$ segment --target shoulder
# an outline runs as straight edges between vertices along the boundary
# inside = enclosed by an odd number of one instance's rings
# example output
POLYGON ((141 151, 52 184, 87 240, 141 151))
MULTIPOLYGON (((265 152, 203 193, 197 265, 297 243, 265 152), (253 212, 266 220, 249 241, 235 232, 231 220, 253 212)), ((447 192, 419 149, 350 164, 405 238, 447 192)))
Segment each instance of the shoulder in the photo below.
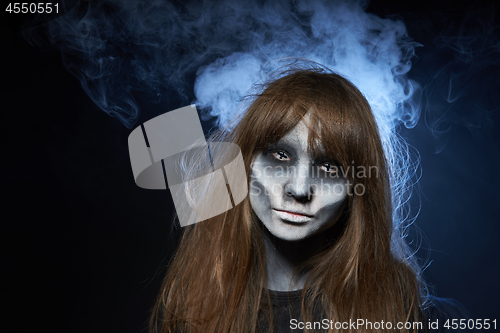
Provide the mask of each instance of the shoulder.
POLYGON ((432 296, 429 299, 429 305, 425 310, 426 323, 429 333, 462 333, 477 332, 473 328, 473 320, 471 315, 465 307, 456 300, 449 298, 443 298, 432 296))

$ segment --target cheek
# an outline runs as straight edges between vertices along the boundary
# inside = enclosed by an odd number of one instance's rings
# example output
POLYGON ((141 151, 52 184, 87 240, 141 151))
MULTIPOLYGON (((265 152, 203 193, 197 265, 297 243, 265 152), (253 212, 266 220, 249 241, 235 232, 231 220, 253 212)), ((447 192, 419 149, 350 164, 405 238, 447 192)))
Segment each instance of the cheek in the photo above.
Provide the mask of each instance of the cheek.
POLYGON ((323 210, 330 212, 330 215, 335 215, 336 211, 340 209, 346 200, 346 197, 342 196, 342 197, 329 198, 325 198, 321 200, 320 205, 321 205, 323 210))
POLYGON ((344 179, 327 184, 323 184, 321 192, 317 197, 316 205, 318 210, 326 217, 330 218, 336 215, 340 211, 343 209, 343 205, 346 201, 348 194, 347 187, 347 183, 344 179))
POLYGON ((347 197, 348 193, 348 186, 346 181, 342 179, 324 184, 323 185, 320 190, 320 196, 326 203, 330 204, 334 204, 339 201, 343 201, 347 197))
POLYGON ((272 201, 283 195, 283 191, 284 185, 286 181, 285 177, 279 177, 275 176, 273 172, 273 168, 269 167, 265 168, 257 168, 253 169, 251 174, 249 188, 250 186, 250 196, 254 196, 254 200, 263 200, 272 201))
POLYGON ((265 177, 262 177, 262 173, 258 170, 252 170, 252 175, 251 173, 249 188, 250 188, 249 195, 250 202, 253 210, 258 214, 270 206, 270 202, 267 189, 265 182, 265 177))

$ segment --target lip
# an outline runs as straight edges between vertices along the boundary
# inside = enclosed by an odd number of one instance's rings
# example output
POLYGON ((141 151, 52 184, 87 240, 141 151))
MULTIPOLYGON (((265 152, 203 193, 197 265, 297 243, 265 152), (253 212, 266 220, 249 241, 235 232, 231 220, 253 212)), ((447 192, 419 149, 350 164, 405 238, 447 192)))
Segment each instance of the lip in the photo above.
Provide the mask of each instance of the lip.
POLYGON ((296 212, 287 211, 285 210, 273 209, 280 218, 286 221, 298 223, 304 223, 309 221, 315 216, 296 212))

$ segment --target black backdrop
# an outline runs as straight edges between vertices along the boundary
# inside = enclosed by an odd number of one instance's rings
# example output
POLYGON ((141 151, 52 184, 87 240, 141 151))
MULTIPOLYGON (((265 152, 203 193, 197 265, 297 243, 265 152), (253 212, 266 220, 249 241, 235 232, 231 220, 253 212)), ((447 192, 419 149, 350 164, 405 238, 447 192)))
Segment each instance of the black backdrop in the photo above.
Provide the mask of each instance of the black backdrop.
MULTIPOLYGON (((27 43, 20 34, 20 19, 3 13, 1 34, 3 47, 1 103, 2 107, 2 217, 1 243, 4 314, 11 332, 38 330, 57 332, 135 332, 143 330, 176 238, 171 226, 173 210, 169 191, 140 190, 134 183, 128 155, 127 140, 130 130, 97 108, 83 92, 77 79, 63 68, 57 50, 42 50, 27 43)), ((424 236, 420 255, 433 261, 424 273, 439 296, 456 298, 470 310, 474 318, 500 319, 499 262, 499 185, 500 154, 498 127, 500 116, 495 103, 490 103, 484 126, 475 132, 465 126, 453 126, 446 144, 440 153, 435 154, 436 146, 444 146, 430 134, 422 119, 414 130, 402 130, 402 135, 421 152, 423 175, 419 183, 421 211, 416 223, 424 236)), ((489 2, 459 4, 455 3, 373 1, 367 9, 380 16, 398 14, 405 20, 410 36, 425 46, 417 49, 410 76, 431 89, 430 79, 449 61, 450 53, 441 53, 436 37, 445 32, 458 34, 461 22, 474 10, 483 8, 482 15, 495 18, 490 41, 499 56, 498 7, 489 2)), ((469 77, 474 86, 465 86, 463 103, 467 104, 467 89, 499 93, 498 77, 500 68, 493 58, 487 60, 481 71, 469 77)), ((412 205, 418 208, 419 202, 413 199, 412 205)))

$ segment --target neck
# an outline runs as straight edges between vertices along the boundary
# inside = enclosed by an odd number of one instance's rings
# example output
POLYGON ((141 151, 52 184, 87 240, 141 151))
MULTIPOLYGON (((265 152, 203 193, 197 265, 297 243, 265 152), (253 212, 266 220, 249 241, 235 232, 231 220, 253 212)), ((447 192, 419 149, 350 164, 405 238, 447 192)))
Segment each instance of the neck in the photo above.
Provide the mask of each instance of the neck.
POLYGON ((327 242, 325 232, 319 234, 300 241, 287 241, 275 237, 264 227, 263 236, 266 252, 266 264, 267 286, 269 290, 284 291, 290 291, 303 289, 306 281, 310 273, 310 269, 303 269, 297 272, 300 266, 312 257, 320 252, 327 242))

